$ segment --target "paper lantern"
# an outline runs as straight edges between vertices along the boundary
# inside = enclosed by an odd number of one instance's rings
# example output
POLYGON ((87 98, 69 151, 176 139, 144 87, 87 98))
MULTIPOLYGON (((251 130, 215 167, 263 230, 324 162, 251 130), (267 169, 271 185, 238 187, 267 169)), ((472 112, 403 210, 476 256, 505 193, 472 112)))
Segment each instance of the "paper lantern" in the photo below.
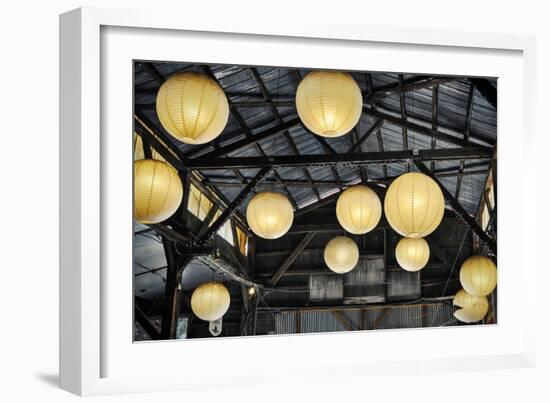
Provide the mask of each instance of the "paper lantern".
POLYGON ((183 186, 176 170, 165 162, 149 159, 143 159, 134 162, 134 218, 138 221, 145 224, 150 224, 162 222, 174 214, 180 205, 183 197, 183 186))
POLYGON ((336 273, 341 274, 346 273, 354 269, 358 262, 359 258, 359 250, 356 243, 351 238, 343 236, 337 236, 330 240, 327 244, 324 251, 324 259, 329 269, 336 273))
POLYGON ((496 266, 492 260, 485 256, 472 256, 463 263, 460 272, 460 281, 462 286, 469 294, 477 296, 485 296, 491 293, 495 289, 497 280, 496 266))
POLYGON ((353 234, 364 234, 375 228, 381 218, 382 208, 380 200, 378 196, 373 190, 366 186, 362 185, 357 185, 349 188, 340 195, 337 202, 336 211, 337 218, 341 226, 347 231, 353 234))
POLYGON ((248 224, 253 232, 260 237, 267 239, 277 239, 284 235, 290 228, 292 224, 294 215, 292 206, 288 199, 282 194, 275 192, 262 192, 254 196, 250 201, 247 207, 246 214, 248 224))
POLYGON ((487 313, 489 308, 489 304, 487 298, 483 296, 474 296, 468 293, 462 288, 455 296, 453 300, 453 305, 463 308, 454 312, 455 318, 465 323, 472 323, 477 322, 483 319, 487 313))
POLYGON ((223 284, 216 282, 209 282, 201 285, 195 289, 191 297, 191 307, 194 314, 199 318, 206 321, 213 321, 221 318, 228 310, 230 303, 230 295, 228 290, 223 284))
POLYGON ((427 236, 435 230, 442 220, 444 214, 445 204, 444 198, 441 190, 436 182, 426 175, 419 173, 406 173, 394 180, 387 191, 384 203, 384 209, 386 217, 391 227, 398 233, 403 236, 410 238, 419 238, 427 236))
POLYGON ((212 79, 205 75, 193 72, 175 73, 161 85, 156 98, 156 109, 159 120, 166 131, 182 142, 190 144, 201 144, 209 142, 218 136, 226 126, 229 115, 229 108, 227 98, 220 86, 212 79))
POLYGON ((359 87, 352 77, 348 73, 325 71, 316 71, 308 73, 301 81, 296 91, 296 106, 300 119, 307 128, 318 135, 326 137, 337 137, 345 134, 352 130, 360 119, 363 105, 362 95, 359 87))
POLYGON ((400 267, 407 271, 413 272, 418 271, 425 267, 428 262, 430 255, 430 251, 429 246, 425 239, 421 238, 402 238, 397 244, 395 252, 397 261, 400 267))

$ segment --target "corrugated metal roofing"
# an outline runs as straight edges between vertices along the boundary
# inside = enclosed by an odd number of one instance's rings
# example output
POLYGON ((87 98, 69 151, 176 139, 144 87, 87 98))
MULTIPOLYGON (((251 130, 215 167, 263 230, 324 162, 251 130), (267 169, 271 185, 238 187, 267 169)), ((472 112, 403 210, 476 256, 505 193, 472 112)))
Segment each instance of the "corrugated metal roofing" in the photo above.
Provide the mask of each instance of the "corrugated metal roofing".
MULTIPOLYGON (((228 96, 252 135, 276 124, 270 107, 265 103, 258 85, 249 67, 218 65, 208 67, 228 96), (250 107, 251 101, 259 104, 250 107)), ((442 130, 464 133, 470 83, 465 77, 455 79, 438 85, 437 126, 442 130)), ((279 117, 284 121, 298 116, 293 101, 298 82, 309 70, 297 70, 280 67, 256 67, 257 71, 276 107, 279 117)), ((496 143, 496 111, 476 89, 474 95, 470 135, 490 144, 496 143)), ((135 101, 149 120, 162 130, 154 109, 155 96, 159 85, 144 68, 142 64, 135 63, 135 101)), ((404 93, 404 97, 407 116, 416 122, 431 125, 433 88, 424 88, 404 93)), ((259 156, 262 152, 268 155, 290 155, 292 151, 287 139, 281 134, 258 142, 261 150, 253 144, 232 153, 229 156, 259 156)), ((480 174, 464 177, 458 198, 469 213, 476 213, 485 176, 480 174)), ((300 154, 322 154, 326 152, 317 139, 298 125, 288 131, 300 154)), ((403 129, 386 121, 380 131, 384 150, 403 150, 403 129)), ((235 115, 231 113, 228 125, 217 141, 223 146, 246 136, 235 115)), ((165 79, 175 72, 190 70, 205 71, 201 66, 176 63, 152 63, 157 70, 165 79)), ((378 89, 399 85, 398 73, 369 73, 375 93, 378 89)), ((304 206, 316 199, 315 191, 306 187, 288 187, 289 191, 298 206, 304 206)), ((399 117, 401 113, 399 95, 391 95, 376 101, 375 107, 399 117)), ((409 129, 407 133, 409 148, 424 149, 431 148, 431 138, 409 129)), ((343 183, 361 180, 359 170, 352 167, 337 167, 338 173, 343 183)), ((336 152, 345 152, 352 145, 350 135, 326 140, 336 152)), ((296 168, 277 169, 282 180, 307 180, 302 169, 296 168)), ((307 168, 313 180, 334 180, 334 175, 329 168, 307 168)), ((378 136, 374 134, 360 147, 360 151, 380 151, 378 136)), ((366 73, 350 72, 366 95, 370 92, 366 73)), ((382 179, 384 174, 381 164, 368 165, 367 171, 370 179, 382 179)), ((373 117, 364 112, 356 130, 361 134, 374 123, 373 117)), ((396 176, 405 172, 406 164, 387 164, 388 176, 396 176)), ((213 150, 212 145, 202 146, 193 146, 175 141, 185 154, 198 149, 213 150)), ((230 200, 239 193, 240 187, 220 187, 220 191, 230 200)), ((441 178, 444 185, 454 194, 456 187, 456 177, 441 178)), ((457 162, 437 162, 437 169, 459 167, 457 162)), ((419 75, 405 74, 403 78, 408 81, 424 77, 419 75)), ((435 147, 453 147, 447 143, 438 140, 435 147)), ((246 178, 252 176, 251 170, 240 170, 246 178)), ((206 176, 220 174, 214 171, 204 171, 206 176)), ((226 181, 240 183, 238 178, 226 181)), ((324 193, 330 193, 329 189, 322 188, 324 193)), ((495 79, 489 81, 496 85, 495 79)))

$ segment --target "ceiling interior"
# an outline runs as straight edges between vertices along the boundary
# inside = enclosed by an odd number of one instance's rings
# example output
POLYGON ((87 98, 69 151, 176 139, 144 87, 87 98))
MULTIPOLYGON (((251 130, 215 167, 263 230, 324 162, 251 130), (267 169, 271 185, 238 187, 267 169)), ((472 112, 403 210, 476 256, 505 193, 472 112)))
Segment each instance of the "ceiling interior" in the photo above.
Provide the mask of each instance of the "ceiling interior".
MULTIPOLYGON (((250 235, 244 215, 248 201, 253 195, 264 190, 276 190, 286 195, 294 207, 295 219, 291 230, 280 239, 266 240, 251 236, 248 245, 254 250, 246 258, 219 237, 214 236, 215 256, 199 253, 187 262, 181 276, 182 299, 180 313, 185 319, 186 337, 209 337, 208 324, 189 315, 188 299, 195 287, 207 281, 223 281, 231 291, 231 306, 224 318, 223 336, 243 335, 243 310, 248 312, 243 295, 243 279, 261 287, 261 295, 254 299, 254 329, 245 329, 245 334, 268 334, 454 325, 449 297, 459 291, 458 270, 462 262, 484 246, 464 215, 477 219, 485 202, 484 193, 489 175, 495 168, 497 133, 496 92, 497 80, 493 78, 448 77, 378 72, 350 72, 363 93, 364 106, 360 121, 351 133, 337 138, 325 138, 314 135, 300 124, 294 101, 298 84, 309 70, 278 67, 257 67, 154 62, 134 62, 134 117, 136 133, 143 137, 158 136, 177 158, 184 174, 211 194, 221 213, 236 199, 241 200, 227 218, 250 235), (360 262, 356 269, 343 276, 334 275, 323 262, 323 247, 333 236, 346 234, 336 220, 335 209, 337 195, 352 184, 366 183, 382 197, 393 179, 406 172, 419 170, 413 159, 390 157, 382 162, 356 161, 350 154, 385 153, 409 151, 416 156, 416 150, 435 151, 441 153, 422 162, 455 200, 447 203, 444 221, 428 238, 431 254, 427 268, 411 274, 398 267, 393 251, 399 238, 383 218, 374 230, 362 236, 352 236, 360 247, 360 262), (210 143, 194 146, 177 141, 164 131, 156 115, 155 98, 160 85, 173 73, 190 70, 202 72, 215 79, 227 95, 230 106, 229 121, 222 134, 210 143), (248 194, 242 194, 261 169, 269 164, 271 169, 248 194), (286 269, 280 270, 302 241, 306 243, 286 269), (294 158, 312 157, 311 164, 287 163, 294 158)), ((160 331, 167 278, 167 261, 163 240, 172 239, 176 245, 194 237, 201 223, 183 213, 161 225, 135 224, 134 251, 134 289, 138 308, 160 331)), ((151 336, 138 323, 135 340, 147 339, 151 336)), ((494 239, 496 235, 496 218, 493 225, 484 230, 494 239)))

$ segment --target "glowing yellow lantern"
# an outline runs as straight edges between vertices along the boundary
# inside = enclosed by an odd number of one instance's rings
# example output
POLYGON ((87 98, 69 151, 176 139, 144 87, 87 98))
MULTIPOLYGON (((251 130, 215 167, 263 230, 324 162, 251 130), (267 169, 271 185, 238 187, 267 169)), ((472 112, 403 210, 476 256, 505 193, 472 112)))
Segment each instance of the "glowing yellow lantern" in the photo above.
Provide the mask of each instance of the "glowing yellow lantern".
POLYGON ((441 222, 444 214, 445 207, 445 203, 443 194, 436 182, 426 175, 419 173, 406 173, 394 180, 387 191, 384 203, 384 209, 386 217, 391 227, 401 235, 410 238, 419 238, 427 236, 435 230, 441 222))
POLYGON ((396 255, 396 259, 400 267, 407 271, 413 272, 418 271, 425 267, 428 262, 430 255, 429 245, 424 238, 402 238, 398 243, 395 251, 396 255))
POLYGON ((357 245, 351 238, 343 236, 337 236, 330 240, 327 244, 324 251, 324 259, 329 269, 336 273, 341 274, 346 273, 354 269, 358 262, 359 258, 359 250, 357 245))
POLYGON ((375 228, 381 218, 382 208, 380 200, 378 196, 373 190, 366 186, 362 185, 356 185, 345 190, 339 197, 337 202, 336 211, 337 218, 340 224, 347 231, 353 234, 364 234, 375 228))
POLYGON ((275 239, 279 238, 289 231, 293 221, 294 215, 292 206, 288 199, 282 194, 275 192, 262 192, 254 196, 248 204, 246 212, 247 222, 253 232, 260 237, 267 239, 275 239))
POLYGON ((191 307, 194 314, 201 319, 207 321, 212 321, 221 318, 227 311, 230 305, 230 295, 228 290, 223 284, 216 282, 209 282, 201 285, 195 289, 191 297, 191 307))
POLYGON ((166 131, 182 142, 190 144, 201 144, 209 142, 218 136, 226 126, 229 115, 229 107, 227 97, 219 85, 212 79, 205 75, 194 72, 175 73, 161 85, 156 98, 156 109, 159 120, 166 131))
POLYGON ((162 222, 174 214, 181 203, 183 195, 183 186, 176 170, 165 162, 149 159, 142 159, 134 162, 134 218, 138 221, 145 224, 150 224, 162 222))
POLYGON ((497 281, 496 265, 491 259, 485 256, 472 256, 463 263, 460 272, 460 281, 462 286, 469 294, 477 296, 485 296, 491 293, 495 289, 497 281))
POLYGON ((453 300, 453 305, 462 308, 454 312, 455 318, 465 323, 472 323, 477 322, 483 319, 487 313, 489 308, 489 304, 487 298, 483 296, 474 296, 469 294, 462 288, 455 296, 453 300))
POLYGON ((301 81, 296 91, 296 106, 300 119, 308 129, 318 135, 326 137, 336 137, 346 134, 354 128, 360 118, 363 105, 362 95, 359 87, 351 75, 342 72, 322 71, 309 72, 301 81))

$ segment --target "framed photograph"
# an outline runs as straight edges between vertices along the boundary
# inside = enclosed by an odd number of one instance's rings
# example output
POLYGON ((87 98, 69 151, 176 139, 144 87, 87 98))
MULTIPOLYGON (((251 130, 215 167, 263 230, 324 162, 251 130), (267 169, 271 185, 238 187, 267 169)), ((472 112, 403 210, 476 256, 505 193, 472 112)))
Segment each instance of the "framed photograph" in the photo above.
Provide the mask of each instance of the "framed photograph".
POLYGON ((60 268, 60 379, 62 388, 83 395, 250 385, 298 377, 322 379, 351 371, 357 376, 534 366, 534 335, 529 320, 537 296, 526 282, 536 271, 528 240, 535 214, 532 204, 535 177, 521 177, 513 165, 529 160, 536 144, 531 130, 534 84, 534 40, 525 36, 371 27, 355 23, 298 22, 285 25, 200 18, 175 19, 176 12, 78 9, 61 15, 60 268))

